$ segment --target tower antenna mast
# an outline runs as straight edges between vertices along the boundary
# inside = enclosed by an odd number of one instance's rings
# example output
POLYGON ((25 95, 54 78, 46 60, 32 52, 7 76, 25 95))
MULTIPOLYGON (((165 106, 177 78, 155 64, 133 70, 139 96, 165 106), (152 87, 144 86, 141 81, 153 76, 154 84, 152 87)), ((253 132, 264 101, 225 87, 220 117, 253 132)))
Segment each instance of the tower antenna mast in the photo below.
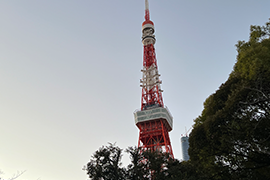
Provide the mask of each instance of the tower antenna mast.
POLYGON ((147 20, 145 21, 150 20, 149 6, 149 4, 148 0, 145 0, 145 20, 147 20))

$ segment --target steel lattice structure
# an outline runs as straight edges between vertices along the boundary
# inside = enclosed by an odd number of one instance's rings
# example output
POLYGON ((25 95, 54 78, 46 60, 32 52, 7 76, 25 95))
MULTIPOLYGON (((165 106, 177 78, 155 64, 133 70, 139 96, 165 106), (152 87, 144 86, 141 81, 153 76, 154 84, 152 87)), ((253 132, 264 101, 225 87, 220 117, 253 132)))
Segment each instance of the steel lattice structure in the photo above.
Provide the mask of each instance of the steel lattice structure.
POLYGON ((145 20, 142 24, 142 42, 144 46, 143 61, 142 78, 140 81, 142 89, 141 106, 141 110, 134 113, 136 125, 140 129, 138 147, 140 147, 144 150, 159 150, 170 153, 173 158, 173 154, 169 136, 169 132, 172 130, 172 117, 168 109, 164 107, 162 96, 162 92, 160 85, 163 82, 159 79, 160 75, 158 72, 158 69, 155 51, 154 45, 156 41, 154 33, 155 31, 154 27, 154 23, 150 20, 149 5, 148 0, 145 0, 145 20))

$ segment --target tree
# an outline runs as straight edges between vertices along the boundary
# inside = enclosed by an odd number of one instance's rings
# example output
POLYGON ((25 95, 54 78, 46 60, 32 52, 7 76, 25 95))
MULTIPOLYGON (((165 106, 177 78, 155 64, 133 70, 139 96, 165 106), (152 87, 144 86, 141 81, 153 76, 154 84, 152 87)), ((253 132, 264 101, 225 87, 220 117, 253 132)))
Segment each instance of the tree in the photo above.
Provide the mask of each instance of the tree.
POLYGON ((207 98, 204 104, 204 109, 201 115, 195 119, 195 124, 190 136, 190 144, 189 153, 191 161, 199 166, 200 173, 211 179, 268 179, 270 176, 270 37, 270 21, 264 26, 251 26, 249 42, 239 41, 236 46, 238 52, 237 61, 231 74, 226 82, 220 86, 216 92, 207 98))
POLYGON ((145 166, 145 159, 139 148, 133 147, 128 147, 126 150, 126 152, 130 154, 130 158, 131 162, 127 167, 127 179, 132 180, 143 180, 149 175, 148 172, 148 171, 145 166))
POLYGON ((90 176, 88 177, 94 180, 124 180, 125 178, 125 169, 121 167, 122 149, 121 149, 113 144, 108 144, 110 145, 105 147, 103 146, 93 154, 92 159, 88 163, 86 168, 87 174, 90 176))
POLYGON ((131 161, 127 168, 121 166, 122 149, 121 149, 113 144, 109 144, 109 146, 103 146, 93 154, 90 160, 85 169, 89 177, 93 180, 112 180, 116 179, 135 180, 180 180, 178 179, 187 180, 202 180, 196 172, 196 166, 190 163, 186 162, 181 162, 176 159, 172 159, 169 154, 157 151, 152 152, 150 151, 143 151, 139 148, 133 147, 128 147, 125 152, 129 153, 131 161))

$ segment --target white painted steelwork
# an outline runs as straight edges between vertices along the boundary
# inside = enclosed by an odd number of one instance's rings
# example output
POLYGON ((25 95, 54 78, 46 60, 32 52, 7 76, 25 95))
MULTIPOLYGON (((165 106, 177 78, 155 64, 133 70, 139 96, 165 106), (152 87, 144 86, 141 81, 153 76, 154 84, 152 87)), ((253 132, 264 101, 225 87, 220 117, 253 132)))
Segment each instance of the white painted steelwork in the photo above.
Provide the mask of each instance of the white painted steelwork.
POLYGON ((155 64, 153 64, 147 69, 145 66, 141 71, 143 72, 143 76, 141 80, 140 81, 141 85, 139 86, 148 90, 148 91, 152 89, 153 89, 154 86, 158 86, 158 88, 159 92, 163 92, 163 90, 161 90, 160 84, 163 82, 159 79, 160 75, 158 72, 157 67, 156 68, 155 64))
POLYGON ((145 0, 145 10, 149 10, 149 4, 148 0, 145 0))

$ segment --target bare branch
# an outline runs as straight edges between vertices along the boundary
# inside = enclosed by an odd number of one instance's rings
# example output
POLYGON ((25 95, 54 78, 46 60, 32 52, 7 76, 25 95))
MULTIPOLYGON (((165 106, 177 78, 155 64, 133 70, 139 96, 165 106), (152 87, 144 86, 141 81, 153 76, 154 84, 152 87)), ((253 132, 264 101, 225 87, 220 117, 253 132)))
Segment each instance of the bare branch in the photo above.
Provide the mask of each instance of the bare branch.
POLYGON ((23 174, 26 170, 19 172, 18 170, 16 175, 15 173, 12 178, 8 179, 11 180, 15 180, 16 179, 23 174))

